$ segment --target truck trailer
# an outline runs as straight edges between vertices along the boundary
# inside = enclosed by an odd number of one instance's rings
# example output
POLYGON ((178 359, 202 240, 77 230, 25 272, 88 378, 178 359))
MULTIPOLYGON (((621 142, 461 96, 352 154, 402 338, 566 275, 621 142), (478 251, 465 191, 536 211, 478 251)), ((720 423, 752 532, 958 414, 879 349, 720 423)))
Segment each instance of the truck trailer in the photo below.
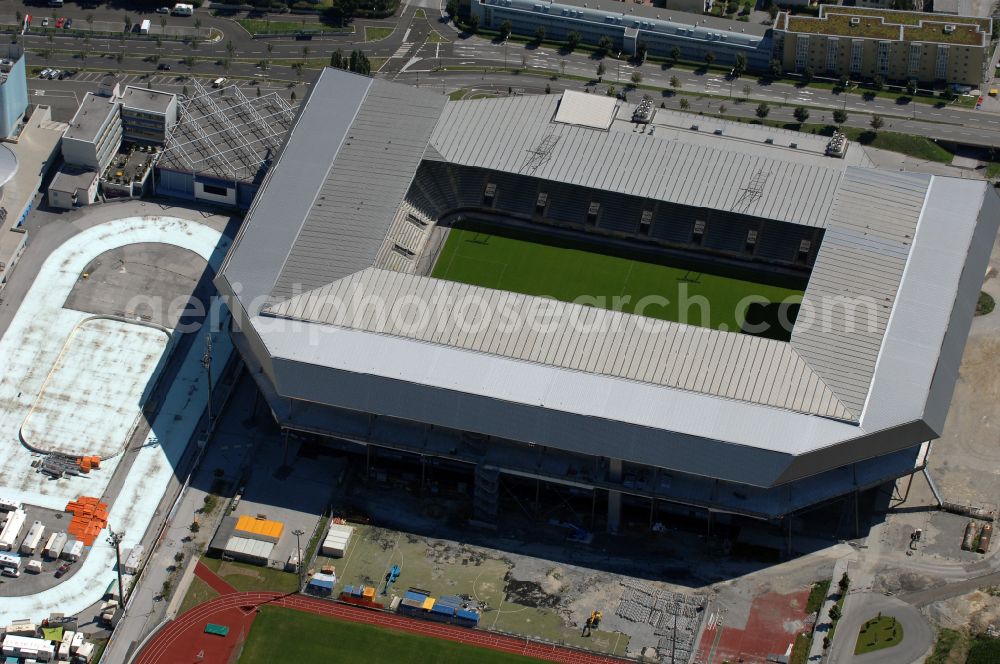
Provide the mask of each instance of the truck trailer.
POLYGON ((0 533, 0 551, 13 551, 16 547, 17 542, 26 519, 26 513, 22 510, 18 509, 10 512, 5 525, 0 533))
POLYGON ((39 546, 45 530, 45 526, 41 522, 36 520, 33 523, 20 547, 21 554, 26 555, 33 555, 39 546))

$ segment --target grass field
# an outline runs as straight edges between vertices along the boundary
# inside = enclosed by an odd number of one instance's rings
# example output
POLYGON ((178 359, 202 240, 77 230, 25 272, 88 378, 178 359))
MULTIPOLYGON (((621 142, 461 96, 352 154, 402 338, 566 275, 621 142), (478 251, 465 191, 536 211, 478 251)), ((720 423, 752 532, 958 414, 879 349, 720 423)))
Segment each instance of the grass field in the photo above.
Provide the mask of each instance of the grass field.
POLYGON ((300 32, 314 34, 331 33, 352 32, 354 28, 340 28, 319 23, 302 21, 298 22, 292 21, 275 21, 256 19, 244 19, 237 22, 252 35, 261 34, 294 34, 300 32))
POLYGON ((239 660, 240 664, 270 664, 274 662, 316 662, 335 661, 339 664, 368 664, 372 662, 392 662, 396 664, 450 664, 454 662, 474 662, 478 664, 530 664, 539 660, 371 626, 345 622, 296 610, 264 606, 256 617, 239 660))
POLYGON ((380 27, 375 27, 365 26, 365 41, 368 42, 376 41, 384 39, 388 37, 392 34, 394 28, 380 27))
POLYGON ((192 608, 210 600, 218 596, 218 593, 205 582, 196 576, 194 576, 190 586, 181 604, 178 614, 182 614, 192 608))
POLYGON ((1000 639, 996 639, 981 635, 973 638, 966 663, 967 664, 995 664, 1000 661, 1000 639))
POLYGON ((740 302, 748 296, 762 297, 773 303, 802 294, 799 290, 757 283, 751 281, 574 248, 484 232, 471 228, 452 228, 431 275, 446 280, 533 295, 547 296, 564 301, 640 314, 649 317, 733 331, 741 328, 743 307, 740 302))
POLYGON ((223 561, 218 558, 203 557, 202 562, 238 591, 260 591, 269 590, 279 592, 295 592, 298 588, 298 578, 296 574, 270 568, 233 561, 223 561))
POLYGON ((865 622, 860 629, 855 648, 855 655, 860 655, 892 647, 899 644, 904 638, 902 625, 898 624, 894 618, 889 616, 880 616, 865 622))

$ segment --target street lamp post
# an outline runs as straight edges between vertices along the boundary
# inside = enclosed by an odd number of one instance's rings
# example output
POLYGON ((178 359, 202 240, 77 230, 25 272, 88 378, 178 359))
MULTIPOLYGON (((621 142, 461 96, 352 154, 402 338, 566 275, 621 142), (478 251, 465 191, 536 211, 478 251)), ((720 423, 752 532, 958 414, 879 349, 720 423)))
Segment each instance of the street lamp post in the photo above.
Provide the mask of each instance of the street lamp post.
POLYGON ((202 365, 206 371, 207 382, 208 386, 208 400, 207 404, 208 424, 208 431, 211 432, 214 424, 212 390, 213 392, 212 375, 212 353, 211 338, 209 334, 205 334, 205 346, 206 348, 201 360, 202 365))
POLYGON ((302 557, 302 552, 300 544, 300 536, 306 533, 301 529, 297 529, 292 532, 296 536, 297 564, 297 569, 300 583, 299 586, 301 590, 304 581, 303 574, 304 567, 302 557))
POLYGON ((116 558, 116 568, 120 602, 122 607, 124 607, 125 601, 125 595, 123 587, 122 573, 120 555, 120 545, 124 536, 124 532, 115 532, 109 528, 109 534, 106 542, 114 547, 116 558))

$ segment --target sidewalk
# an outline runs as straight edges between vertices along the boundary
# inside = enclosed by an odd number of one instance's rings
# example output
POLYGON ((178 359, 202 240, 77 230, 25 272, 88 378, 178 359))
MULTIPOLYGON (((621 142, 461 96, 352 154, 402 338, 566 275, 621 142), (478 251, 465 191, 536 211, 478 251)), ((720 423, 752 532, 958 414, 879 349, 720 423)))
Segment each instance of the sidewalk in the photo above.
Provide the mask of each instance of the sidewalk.
POLYGON ((819 662, 824 658, 823 639, 828 633, 831 627, 831 622, 829 616, 830 609, 835 605, 840 595, 838 584, 843 575, 847 570, 849 562, 848 558, 841 558, 836 561, 833 569, 830 590, 820 610, 815 629, 808 660, 810 662, 819 662))

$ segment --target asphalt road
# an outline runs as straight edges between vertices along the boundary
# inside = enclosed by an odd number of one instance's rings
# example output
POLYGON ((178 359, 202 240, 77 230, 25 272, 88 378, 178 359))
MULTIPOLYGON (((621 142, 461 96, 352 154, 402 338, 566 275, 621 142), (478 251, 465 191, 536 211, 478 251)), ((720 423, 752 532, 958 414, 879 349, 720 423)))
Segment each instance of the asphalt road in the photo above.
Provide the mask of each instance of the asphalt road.
POLYGON ((921 661, 925 654, 933 644, 935 632, 916 607, 896 599, 877 594, 857 593, 848 595, 845 605, 843 617, 838 624, 827 661, 832 664, 910 664, 921 661), (858 633, 862 624, 880 614, 895 617, 903 630, 903 641, 896 646, 859 656, 853 655, 858 633))
MULTIPOLYGON (((441 18, 438 0, 420 0, 403 6, 398 16, 384 21, 355 21, 353 33, 298 42, 291 38, 254 39, 231 17, 215 17, 204 11, 196 13, 202 29, 214 28, 223 35, 217 41, 200 43, 195 50, 183 43, 136 40, 91 40, 86 59, 79 57, 84 49, 81 38, 29 35, 24 38, 28 49, 51 51, 47 61, 34 54, 31 65, 96 70, 152 71, 160 64, 170 65, 172 74, 188 74, 214 78, 220 76, 267 78, 288 82, 308 82, 315 74, 307 70, 300 75, 291 65, 304 60, 325 61, 334 50, 361 48, 371 57, 389 58, 378 75, 415 83, 420 80, 453 90, 477 82, 467 69, 482 67, 477 86, 516 87, 537 91, 545 86, 522 83, 529 77, 491 70, 526 66, 572 77, 596 78, 597 59, 589 53, 567 53, 515 43, 500 44, 476 37, 462 37, 441 18), (391 27, 394 31, 383 40, 364 42, 365 26, 391 27), (198 60, 189 67, 183 63, 189 55, 198 60), (266 71, 257 66, 263 59, 269 62, 266 71), (435 32, 448 41, 436 42, 435 32), (422 7, 425 18, 414 15, 422 7), (440 68, 456 70, 435 73, 440 68)), ((620 88, 639 70, 643 86, 656 97, 669 89, 672 77, 678 78, 683 96, 709 95, 729 100, 726 108, 735 109, 737 100, 811 107, 813 121, 824 114, 824 109, 842 108, 855 118, 850 124, 865 126, 874 112, 886 117, 886 128, 941 140, 1000 147, 1000 115, 951 105, 934 105, 880 97, 867 99, 858 93, 843 94, 820 88, 804 88, 745 77, 731 82, 718 72, 701 72, 649 63, 637 68, 627 62, 606 59, 604 81, 620 88)), ((96 22, 124 24, 125 11, 104 7, 89 11, 70 6, 58 14, 73 17, 77 28, 88 14, 94 14, 96 22)), ((14 11, 33 11, 10 0, 0 1, 0 19, 13 20, 14 11)), ((195 28, 191 18, 167 17, 169 29, 195 28)), ((584 85, 584 81, 549 81, 552 89, 584 85)), ((273 20, 317 21, 315 17, 275 15, 273 20)), ((791 118, 791 110, 774 111, 773 119, 791 118)), ((128 12, 134 23, 147 14, 128 12)), ((700 109, 710 103, 691 100, 700 109)))

